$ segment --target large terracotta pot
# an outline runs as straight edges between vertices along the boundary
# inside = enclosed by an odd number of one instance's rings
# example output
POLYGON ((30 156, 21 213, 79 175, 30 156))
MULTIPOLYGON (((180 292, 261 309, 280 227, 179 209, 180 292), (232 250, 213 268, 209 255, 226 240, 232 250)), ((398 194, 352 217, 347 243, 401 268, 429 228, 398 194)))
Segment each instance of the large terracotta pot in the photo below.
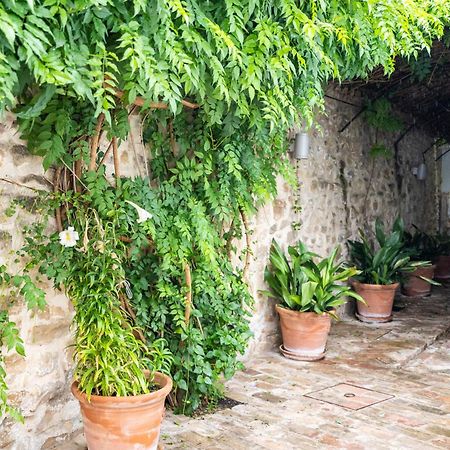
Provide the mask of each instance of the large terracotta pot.
POLYGON ((327 314, 317 314, 313 312, 303 312, 293 311, 276 305, 276 309, 279 314, 283 341, 283 344, 280 349, 283 355, 291 359, 310 361, 318 360, 324 358, 325 349, 328 335, 331 325, 331 317, 327 314))
POLYGON ((435 265, 436 265, 435 272, 434 276, 436 280, 443 281, 450 281, 450 256, 446 256, 442 255, 437 257, 434 261, 435 265))
POLYGON ((72 384, 72 393, 79 400, 84 426, 85 436, 89 450, 157 450, 161 424, 164 413, 164 408, 165 399, 172 389, 172 380, 167 376, 157 372, 153 381, 161 388, 156 391, 146 394, 127 397, 113 397, 92 395, 89 403, 85 394, 79 391, 77 381, 72 384))
POLYGON ((364 322, 388 322, 392 320, 392 308, 396 290, 400 284, 398 283, 387 285, 376 285, 360 283, 356 281, 353 281, 353 286, 356 292, 364 298, 366 304, 357 301, 357 318, 364 322))
POLYGON ((403 284, 402 289, 402 293, 407 296, 416 297, 420 296, 421 297, 430 295, 431 289, 431 284, 419 277, 424 277, 429 279, 433 279, 435 268, 434 264, 433 266, 417 268, 414 272, 410 272, 405 274, 406 278, 403 284))

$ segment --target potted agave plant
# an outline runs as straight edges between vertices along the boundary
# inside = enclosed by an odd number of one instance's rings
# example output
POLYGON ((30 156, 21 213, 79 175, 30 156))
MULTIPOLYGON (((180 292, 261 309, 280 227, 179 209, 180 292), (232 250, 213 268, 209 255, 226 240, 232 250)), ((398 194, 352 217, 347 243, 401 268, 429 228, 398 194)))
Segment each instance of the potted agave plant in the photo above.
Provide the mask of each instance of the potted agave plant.
POLYGON ((343 263, 336 261, 338 248, 334 249, 330 256, 315 263, 316 255, 308 251, 307 247, 301 242, 288 248, 289 260, 274 239, 270 251, 270 262, 265 271, 265 280, 271 290, 264 293, 269 296, 274 298, 279 302, 276 307, 280 320, 283 343, 280 347, 280 351, 285 357, 296 360, 311 361, 319 360, 324 357, 326 344, 331 325, 331 317, 336 318, 336 308, 346 303, 348 296, 361 301, 363 299, 347 285, 341 284, 360 273, 355 267, 345 267, 343 263))
POLYGON ((24 253, 31 258, 31 265, 38 266, 41 273, 52 279, 56 288, 63 289, 74 305, 75 315, 73 320, 75 332, 74 352, 75 366, 72 392, 80 404, 88 450, 106 450, 157 449, 166 396, 171 392, 172 380, 165 374, 170 370, 171 356, 162 339, 148 344, 142 331, 135 326, 132 317, 124 268, 129 250, 120 234, 120 220, 124 215, 133 216, 137 227, 145 226, 151 215, 134 204, 128 205, 125 200, 116 198, 114 208, 105 212, 95 207, 95 187, 91 185, 91 192, 83 194, 66 193, 63 200, 72 206, 65 211, 64 230, 47 236, 41 224, 34 225, 29 231, 24 253))
POLYGON ((364 298, 365 302, 357 304, 357 318, 364 322, 387 322, 392 320, 392 311, 395 293, 405 275, 414 271, 419 268, 431 265, 426 261, 412 261, 411 252, 404 246, 403 237, 404 227, 401 219, 396 219, 391 234, 387 236, 384 231, 381 221, 377 220, 375 224, 375 239, 376 245, 360 230, 360 241, 349 240, 349 245, 351 260, 361 271, 352 282, 356 292, 364 298))

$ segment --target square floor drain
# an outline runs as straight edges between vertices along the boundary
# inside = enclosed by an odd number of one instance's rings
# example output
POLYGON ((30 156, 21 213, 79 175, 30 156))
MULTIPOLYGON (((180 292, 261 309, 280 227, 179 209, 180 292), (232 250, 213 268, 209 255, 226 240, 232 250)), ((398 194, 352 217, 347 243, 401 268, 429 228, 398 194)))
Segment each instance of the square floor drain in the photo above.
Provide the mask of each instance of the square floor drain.
POLYGON ((357 410, 385 401, 394 397, 394 396, 345 383, 343 383, 317 391, 306 394, 304 396, 350 409, 357 410))

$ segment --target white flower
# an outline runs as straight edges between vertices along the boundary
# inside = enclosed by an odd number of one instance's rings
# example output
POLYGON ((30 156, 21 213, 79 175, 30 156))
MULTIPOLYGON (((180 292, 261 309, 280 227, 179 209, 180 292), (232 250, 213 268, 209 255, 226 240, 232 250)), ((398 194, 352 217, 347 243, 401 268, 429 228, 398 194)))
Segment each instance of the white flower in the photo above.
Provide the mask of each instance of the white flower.
POLYGON ((151 213, 142 208, 136 204, 130 201, 126 200, 127 204, 128 203, 135 208, 138 214, 138 218, 137 221, 138 223, 142 223, 149 219, 150 219, 153 217, 151 213))
POLYGON ((65 247, 74 247, 79 239, 79 235, 77 231, 75 231, 73 227, 68 227, 68 229, 63 231, 59 233, 60 243, 62 245, 65 247))

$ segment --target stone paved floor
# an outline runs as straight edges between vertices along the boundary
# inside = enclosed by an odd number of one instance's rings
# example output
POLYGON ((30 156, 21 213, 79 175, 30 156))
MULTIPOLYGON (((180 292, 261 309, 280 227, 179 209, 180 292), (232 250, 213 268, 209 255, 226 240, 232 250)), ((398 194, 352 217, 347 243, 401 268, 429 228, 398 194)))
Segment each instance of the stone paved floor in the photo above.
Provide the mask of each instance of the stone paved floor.
MULTIPOLYGON (((246 372, 238 373, 227 385, 227 396, 242 403, 231 408, 197 418, 188 418, 167 413, 162 432, 162 441, 165 450, 180 449, 228 450, 291 449, 305 450, 330 448, 351 450, 366 449, 374 450, 391 449, 450 449, 450 289, 438 288, 431 297, 422 299, 400 297, 399 304, 405 308, 395 313, 393 322, 376 326, 348 320, 333 324, 326 357, 323 361, 310 363, 287 360, 274 351, 256 356, 248 362, 246 372), (311 398, 304 395, 345 382, 385 394, 393 398, 357 410, 353 410, 311 398)), ((348 407, 357 403, 358 398, 344 398, 348 407)), ((332 391, 327 400, 336 401, 339 394, 332 391)))
POLYGON ((326 359, 315 363, 305 363, 287 360, 275 351, 257 356, 247 363, 247 370, 236 375, 227 385, 227 396, 243 403, 230 409, 193 419, 168 414, 163 429, 162 439, 166 449, 250 450, 255 449, 297 449, 301 450, 326 448, 353 449, 415 449, 450 448, 450 343, 448 332, 450 325, 450 290, 439 289, 432 297, 423 299, 408 299, 402 296, 398 302, 406 307, 395 314, 393 322, 375 326, 353 321, 345 321, 334 324, 330 335, 326 359), (356 411, 303 396, 340 383, 348 383, 395 396, 391 399, 356 411))

